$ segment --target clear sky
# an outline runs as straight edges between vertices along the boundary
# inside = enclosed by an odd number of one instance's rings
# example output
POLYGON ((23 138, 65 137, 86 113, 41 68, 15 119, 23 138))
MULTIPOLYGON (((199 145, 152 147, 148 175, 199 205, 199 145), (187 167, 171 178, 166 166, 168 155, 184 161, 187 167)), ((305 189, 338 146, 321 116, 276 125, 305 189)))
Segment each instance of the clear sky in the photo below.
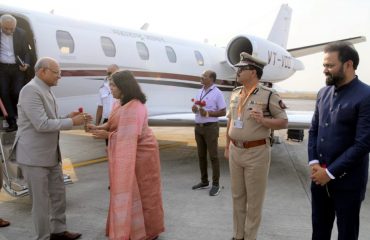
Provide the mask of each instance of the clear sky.
MULTIPOLYGON (((288 49, 361 35, 367 37, 369 41, 355 45, 360 55, 360 62, 357 72, 361 80, 370 84, 370 0, 273 0, 182 0, 138 0, 122 1, 106 0, 102 1, 72 0, 56 0, 52 1, 38 0, 0 0, 1 4, 37 10, 43 12, 48 12, 53 9, 55 14, 74 18, 130 28, 139 28, 146 22, 150 24, 149 31, 177 37, 200 41, 208 40, 209 44, 220 46, 226 46, 229 40, 235 35, 244 33, 266 38, 277 14, 281 4, 287 3, 293 10, 288 49)), ((304 64, 306 69, 296 73, 290 78, 279 84, 282 88, 292 91, 316 91, 324 85, 324 78, 322 64, 323 53, 319 53, 310 56, 299 58, 304 64)))

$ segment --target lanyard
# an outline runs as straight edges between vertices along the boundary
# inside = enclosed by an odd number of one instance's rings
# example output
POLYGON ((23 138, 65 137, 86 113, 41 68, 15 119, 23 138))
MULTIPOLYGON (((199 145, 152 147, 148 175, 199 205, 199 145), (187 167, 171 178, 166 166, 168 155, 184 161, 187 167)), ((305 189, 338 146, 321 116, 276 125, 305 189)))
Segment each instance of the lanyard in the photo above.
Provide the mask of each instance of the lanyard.
POLYGON ((215 88, 213 88, 206 92, 204 96, 202 96, 205 89, 203 87, 203 89, 200 95, 200 99, 198 100, 202 101, 205 97, 207 94, 208 96, 208 92, 209 93, 215 88))
MULTIPOLYGON (((255 84, 249 91, 245 97, 241 97, 241 98, 238 105, 238 119, 240 119, 242 114, 242 110, 244 107, 247 101, 247 100, 252 93, 256 90, 257 84, 255 84)), ((242 95, 244 93, 243 89, 242 91, 242 95)))

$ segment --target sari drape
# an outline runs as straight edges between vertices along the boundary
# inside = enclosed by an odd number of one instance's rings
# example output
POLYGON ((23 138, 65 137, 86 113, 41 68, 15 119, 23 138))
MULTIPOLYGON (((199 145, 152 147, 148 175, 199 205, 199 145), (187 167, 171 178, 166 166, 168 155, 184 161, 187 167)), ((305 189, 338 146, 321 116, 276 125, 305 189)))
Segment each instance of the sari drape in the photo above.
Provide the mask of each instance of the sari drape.
POLYGON ((164 215, 162 201, 159 150, 157 141, 148 125, 147 110, 144 104, 137 100, 133 100, 122 106, 117 102, 114 106, 108 122, 110 135, 109 136, 108 154, 109 162, 110 194, 110 200, 109 211, 107 221, 106 233, 110 240, 150 240, 154 238, 164 231, 164 215))

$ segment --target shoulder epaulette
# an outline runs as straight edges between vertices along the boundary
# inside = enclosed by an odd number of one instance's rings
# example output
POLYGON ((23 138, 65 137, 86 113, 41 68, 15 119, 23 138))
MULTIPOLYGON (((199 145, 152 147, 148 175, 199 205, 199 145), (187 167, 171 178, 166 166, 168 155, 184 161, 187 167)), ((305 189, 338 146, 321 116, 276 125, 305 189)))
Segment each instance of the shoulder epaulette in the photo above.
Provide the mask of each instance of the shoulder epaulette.
POLYGON ((269 91, 273 93, 276 93, 277 91, 275 89, 267 87, 268 86, 260 85, 260 88, 265 89, 263 90, 269 91))
POLYGON ((240 90, 244 87, 242 86, 238 86, 240 87, 237 87, 232 90, 233 92, 239 90, 240 90))

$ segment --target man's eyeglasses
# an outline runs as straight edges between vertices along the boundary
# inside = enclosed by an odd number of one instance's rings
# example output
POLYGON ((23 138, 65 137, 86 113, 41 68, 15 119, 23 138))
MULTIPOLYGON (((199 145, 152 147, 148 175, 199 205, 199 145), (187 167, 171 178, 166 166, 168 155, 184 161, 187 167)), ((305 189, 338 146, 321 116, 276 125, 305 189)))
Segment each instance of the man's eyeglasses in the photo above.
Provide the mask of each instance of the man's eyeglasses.
POLYGON ((62 72, 58 71, 48 68, 46 68, 46 69, 59 76, 62 74, 60 73, 62 72))

